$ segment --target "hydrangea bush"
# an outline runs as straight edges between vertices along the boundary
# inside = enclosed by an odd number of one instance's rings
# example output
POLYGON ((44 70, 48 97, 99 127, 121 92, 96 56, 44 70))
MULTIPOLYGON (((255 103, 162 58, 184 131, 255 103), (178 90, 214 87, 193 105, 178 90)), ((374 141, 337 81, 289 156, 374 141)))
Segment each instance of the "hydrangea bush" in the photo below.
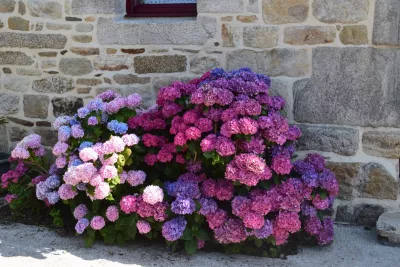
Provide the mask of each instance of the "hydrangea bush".
POLYGON ((313 153, 303 160, 292 162, 295 151, 295 142, 302 134, 296 126, 291 126, 281 112, 285 104, 283 97, 269 95, 270 77, 254 73, 249 69, 227 72, 220 69, 215 69, 187 83, 177 82, 160 90, 158 94, 157 105, 146 111, 138 109, 141 102, 140 96, 136 94, 124 98, 112 91, 105 92, 80 109, 74 117, 59 117, 53 125, 58 131, 58 142, 53 149, 53 153, 57 158, 45 177, 36 182, 36 197, 51 206, 58 202, 69 205, 76 221, 76 233, 86 235, 86 245, 90 246, 96 238, 102 237, 106 243, 122 243, 135 239, 139 235, 150 239, 163 238, 173 250, 182 244, 188 253, 193 253, 207 245, 222 245, 229 252, 255 253, 276 256, 280 248, 292 239, 306 236, 323 246, 333 241, 333 223, 328 213, 339 190, 335 176, 325 166, 325 159, 313 153))

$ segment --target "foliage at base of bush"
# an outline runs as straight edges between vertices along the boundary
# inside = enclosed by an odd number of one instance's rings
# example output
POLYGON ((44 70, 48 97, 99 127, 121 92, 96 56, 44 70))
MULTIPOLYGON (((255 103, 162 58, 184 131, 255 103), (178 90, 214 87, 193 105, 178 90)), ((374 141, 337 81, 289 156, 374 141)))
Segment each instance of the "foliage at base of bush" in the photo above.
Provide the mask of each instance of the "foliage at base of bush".
MULTIPOLYGON (((334 199, 338 192, 338 184, 334 175, 325 166, 325 159, 316 154, 308 155, 305 159, 294 162, 295 142, 302 134, 296 126, 291 126, 281 112, 286 102, 282 97, 269 95, 270 79, 264 75, 254 73, 249 69, 227 72, 215 69, 188 83, 176 82, 159 90, 156 106, 146 111, 138 109, 142 99, 137 93, 124 98, 112 91, 105 92, 80 109, 74 117, 58 117, 53 126, 58 130, 58 142, 52 149, 57 161, 49 168, 41 162, 43 154, 39 136, 35 135, 26 138, 13 150, 12 158, 23 164, 2 177, 2 185, 11 192, 7 197, 12 206, 30 205, 27 201, 35 187, 36 198, 43 201, 50 209, 55 205, 68 205, 77 221, 75 229, 77 233, 86 235, 86 246, 91 246, 98 237, 106 243, 123 244, 140 236, 150 239, 164 239, 171 250, 183 246, 189 255, 206 246, 223 245, 227 252, 277 256, 287 241, 302 238, 324 245, 333 241, 333 223, 329 215, 334 199), (39 176, 35 177, 30 172, 37 169, 39 176)), ((51 214, 58 225, 63 225, 60 213, 54 208, 51 214)))

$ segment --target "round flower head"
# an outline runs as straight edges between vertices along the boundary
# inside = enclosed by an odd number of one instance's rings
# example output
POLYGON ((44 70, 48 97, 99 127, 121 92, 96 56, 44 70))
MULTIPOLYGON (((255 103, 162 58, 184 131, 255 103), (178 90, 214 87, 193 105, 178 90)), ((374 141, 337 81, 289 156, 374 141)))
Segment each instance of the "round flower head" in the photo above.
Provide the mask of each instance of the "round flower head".
POLYGON ((119 218, 119 211, 117 206, 110 206, 107 208, 106 215, 107 219, 112 222, 114 222, 118 220, 119 218))
POLYGON ((123 197, 120 202, 120 207, 122 211, 126 214, 129 214, 137 211, 137 204, 138 206, 137 198, 134 196, 129 195, 123 197))
POLYGON ((71 185, 66 184, 62 184, 58 191, 59 195, 62 200, 67 200, 75 198, 75 197, 77 194, 78 193, 74 191, 71 185))
POLYGON ((84 217, 89 211, 87 207, 85 206, 87 205, 81 204, 80 205, 76 207, 73 214, 74 214, 75 219, 79 220, 80 219, 84 217))
POLYGON ((84 148, 84 149, 80 151, 79 156, 84 162, 91 161, 96 161, 98 159, 98 155, 94 149, 92 148, 84 148))
POLYGON ((175 218, 163 224, 162 229, 162 234, 164 238, 168 241, 175 241, 181 238, 186 227, 187 223, 188 222, 184 219, 185 218, 181 216, 176 218, 175 218))
POLYGON ((88 227, 90 223, 88 219, 84 218, 80 219, 79 219, 75 227, 76 232, 79 234, 83 234, 83 233, 87 227, 88 227))
POLYGON ((150 185, 145 188, 143 192, 143 201, 147 203, 153 205, 159 202, 162 202, 164 197, 163 190, 158 186, 150 185))
POLYGON ((136 225, 138 230, 140 234, 146 234, 150 232, 151 231, 151 227, 149 223, 148 222, 143 220, 139 220, 136 225))
POLYGON ((99 216, 94 216, 91 221, 90 224, 91 228, 95 230, 101 230, 105 225, 105 221, 103 217, 99 216))
POLYGON ((102 200, 106 198, 110 193, 110 187, 108 183, 103 182, 96 186, 94 194, 94 199, 98 200, 102 200))

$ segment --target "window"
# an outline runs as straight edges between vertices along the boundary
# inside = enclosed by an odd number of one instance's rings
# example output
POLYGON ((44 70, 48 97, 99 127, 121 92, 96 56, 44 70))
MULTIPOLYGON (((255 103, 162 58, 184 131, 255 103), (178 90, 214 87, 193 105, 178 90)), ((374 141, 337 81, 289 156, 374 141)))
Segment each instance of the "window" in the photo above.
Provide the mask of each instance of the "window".
POLYGON ((197 0, 127 0, 127 16, 130 17, 193 17, 197 16, 197 9, 196 4, 197 0))

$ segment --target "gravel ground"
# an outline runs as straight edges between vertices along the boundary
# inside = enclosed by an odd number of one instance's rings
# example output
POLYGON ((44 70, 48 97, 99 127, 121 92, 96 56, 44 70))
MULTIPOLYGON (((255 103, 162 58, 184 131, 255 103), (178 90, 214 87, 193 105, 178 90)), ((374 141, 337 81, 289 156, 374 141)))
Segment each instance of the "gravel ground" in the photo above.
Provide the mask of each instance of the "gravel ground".
POLYGON ((334 244, 328 247, 318 248, 301 248, 299 254, 295 256, 290 256, 287 260, 263 258, 238 255, 227 255, 216 253, 198 253, 193 256, 168 252, 162 246, 146 245, 130 245, 123 248, 98 244, 88 250, 83 247, 83 239, 76 237, 62 237, 45 228, 16 224, 12 225, 0 225, 0 267, 68 267, 72 266, 81 267, 94 266, 98 267, 107 266, 113 267, 124 266, 170 266, 195 267, 234 266, 293 267, 326 267, 330 266, 339 267, 391 267, 400 266, 400 248, 381 246, 376 239, 376 232, 368 231, 358 227, 352 227, 336 226, 336 240, 334 244))

